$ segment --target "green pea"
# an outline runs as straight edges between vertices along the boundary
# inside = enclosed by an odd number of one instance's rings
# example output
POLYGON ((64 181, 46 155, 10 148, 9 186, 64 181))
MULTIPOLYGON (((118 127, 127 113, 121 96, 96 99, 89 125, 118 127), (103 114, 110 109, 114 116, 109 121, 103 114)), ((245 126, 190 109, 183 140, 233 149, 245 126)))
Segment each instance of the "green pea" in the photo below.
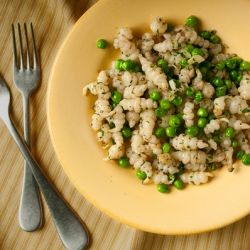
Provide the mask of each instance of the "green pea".
POLYGON ((135 62, 131 70, 131 71, 136 73, 141 71, 141 67, 140 64, 136 63, 135 62))
POLYGON ((224 85, 224 81, 220 78, 218 77, 216 77, 212 79, 213 86, 214 84, 216 87, 220 87, 224 85))
POLYGON ((236 132, 234 128, 227 128, 225 132, 225 136, 228 138, 233 138, 235 136, 236 132))
POLYGON ((238 84, 239 85, 241 80, 242 80, 243 75, 242 74, 238 74, 238 75, 235 81, 236 85, 238 84))
POLYGON ((194 96, 194 100, 198 102, 202 101, 204 99, 204 95, 201 91, 197 91, 194 96))
POLYGON ((169 74, 170 73, 170 69, 166 60, 162 59, 160 59, 159 61, 158 59, 157 66, 158 66, 162 68, 165 74, 169 74))
POLYGON ((214 44, 217 44, 219 41, 219 37, 215 34, 211 35, 211 37, 209 39, 210 42, 214 44))
POLYGON ((197 115, 200 117, 207 117, 208 115, 208 111, 204 108, 199 108, 197 112, 197 115))
POLYGON ((197 21, 195 16, 192 15, 190 16, 186 19, 186 25, 189 27, 194 27, 196 25, 197 21))
POLYGON ((233 139, 231 143, 232 148, 236 148, 238 145, 238 141, 234 139, 233 139))
POLYGON ((250 165, 250 154, 244 154, 242 157, 242 163, 245 165, 250 165))
POLYGON ((236 64, 238 67, 243 60, 239 57, 234 57, 233 58, 236 62, 236 64))
POLYGON ((198 55, 203 56, 203 51, 202 50, 198 48, 194 48, 191 54, 193 55, 191 56, 198 55))
POLYGON ((176 128, 174 127, 167 127, 165 130, 166 135, 169 137, 175 137, 176 135, 176 128))
POLYGON ((158 128, 154 131, 154 135, 158 138, 162 138, 165 134, 165 132, 164 128, 158 128))
POLYGON ((112 102, 111 107, 112 105, 112 109, 113 109, 119 104, 112 102))
POLYGON ((217 98, 220 97, 225 96, 227 91, 227 87, 225 85, 221 87, 217 87, 215 93, 215 94, 217 98))
POLYGON ((191 54, 194 48, 194 46, 190 44, 187 44, 184 48, 185 50, 191 54))
POLYGON ((182 180, 175 180, 174 183, 175 188, 177 188, 179 190, 183 189, 183 187, 184 185, 182 180))
POLYGON ((227 68, 230 69, 234 69, 236 66, 236 60, 232 58, 228 59, 225 61, 225 63, 227 68))
POLYGON ((177 113, 176 115, 180 120, 182 124, 184 121, 183 117, 184 113, 177 113))
POLYGON ((159 59, 157 62, 157 66, 162 67, 163 65, 167 65, 167 61, 163 59, 159 59))
POLYGON ((107 42, 105 39, 101 39, 97 41, 97 47, 102 49, 106 48, 108 43, 107 42))
POLYGON ((122 94, 119 92, 118 91, 114 91, 111 97, 112 101, 116 104, 117 104, 121 101, 122 97, 122 94))
POLYGON ((128 61, 124 61, 122 65, 123 70, 128 71, 132 70, 133 66, 134 66, 134 62, 131 60, 126 60, 128 61))
POLYGON ((129 159, 126 157, 121 157, 118 161, 118 163, 121 167, 126 168, 129 164, 129 159))
POLYGON ((169 100, 164 100, 163 98, 160 102, 160 107, 164 109, 165 110, 169 110, 171 108, 171 104, 169 100))
POLYGON ((109 126, 111 129, 115 127, 115 125, 112 121, 111 123, 110 121, 109 126))
POLYGON ((238 73, 236 70, 231 70, 229 74, 232 79, 235 80, 237 79, 238 73))
POLYGON ((127 138, 131 137, 132 133, 131 129, 129 128, 130 127, 124 126, 121 131, 123 136, 126 138, 127 138))
POLYGON ((193 126, 188 127, 186 131, 186 134, 191 138, 195 137, 198 133, 199 131, 198 127, 194 126, 196 125, 191 125, 193 126))
POLYGON ((169 120, 169 124, 171 127, 175 127, 176 128, 180 126, 181 125, 181 121, 179 117, 176 115, 172 115, 169 120))
POLYGON ((183 164, 182 163, 179 167, 178 165, 179 172, 176 174, 181 175, 184 173, 185 169, 183 164))
POLYGON ((246 71, 250 70, 250 62, 246 61, 242 61, 240 64, 240 70, 242 71, 246 71))
POLYGON ((205 118, 199 118, 198 121, 197 125, 199 126, 197 127, 203 128, 208 124, 208 120, 205 118))
POLYGON ((157 185, 157 190, 162 193, 168 193, 169 191, 169 189, 167 185, 163 183, 157 185))
POLYGON ((200 34, 200 36, 206 40, 209 40, 211 36, 210 32, 206 31, 202 31, 200 34))
POLYGON ((175 99, 172 100, 172 104, 175 106, 180 106, 182 104, 182 100, 183 101, 181 96, 177 96, 173 98, 175 99))
POLYGON ((198 132, 196 136, 198 139, 202 138, 204 135, 205 134, 203 128, 200 128, 199 126, 198 131, 198 132))
POLYGON ((155 91, 153 91, 152 93, 151 91, 150 98, 155 101, 159 101, 161 97, 161 94, 159 92, 155 91))
POLYGON ((155 109, 155 114, 157 117, 161 117, 165 115, 166 114, 166 110, 160 107, 156 108, 158 109, 155 109))
POLYGON ((218 135, 214 135, 212 139, 218 144, 220 144, 220 137, 218 135))
POLYGON ((225 67, 225 62, 221 61, 221 62, 216 63, 215 67, 220 70, 224 69, 225 67))
POLYGON ((162 144, 162 149, 163 153, 169 153, 171 150, 171 145, 169 143, 165 142, 162 144))
POLYGON ((186 58, 182 58, 180 62, 180 65, 182 68, 186 68, 189 64, 188 63, 188 59, 186 58))
POLYGON ((185 94, 186 92, 186 95, 190 97, 194 95, 195 91, 193 87, 189 87, 187 88, 185 94))
POLYGON ((242 158, 244 154, 243 150, 238 150, 236 154, 236 158, 238 159, 242 159, 242 158))
POLYGON ((168 23, 168 26, 166 32, 168 32, 172 31, 174 26, 172 24, 168 23))
POLYGON ((208 120, 210 123, 211 120, 215 120, 216 118, 214 114, 212 113, 211 112, 208 116, 208 120))
POLYGON ((227 87, 228 90, 232 88, 232 82, 230 80, 226 79, 224 82, 226 87, 227 87))
POLYGON ((208 71, 207 68, 203 67, 201 67, 199 68, 202 74, 203 79, 205 79, 207 72, 208 71))
POLYGON ((212 63, 206 60, 200 63, 200 67, 204 67, 208 69, 210 69, 212 67, 212 63))
POLYGON ((115 68, 118 70, 123 70, 122 63, 123 65, 124 60, 120 59, 119 59, 115 61, 115 68))
POLYGON ((137 170, 136 175, 139 180, 145 180, 147 178, 147 174, 144 172, 140 170, 137 170))

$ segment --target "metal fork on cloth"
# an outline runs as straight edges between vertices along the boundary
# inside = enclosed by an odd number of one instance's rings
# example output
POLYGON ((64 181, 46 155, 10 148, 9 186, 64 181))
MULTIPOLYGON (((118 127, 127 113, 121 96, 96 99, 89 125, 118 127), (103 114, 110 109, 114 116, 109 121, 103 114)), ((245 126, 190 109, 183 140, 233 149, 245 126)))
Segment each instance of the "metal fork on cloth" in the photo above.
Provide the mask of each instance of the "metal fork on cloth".
POLYGON ((19 134, 14 126, 9 114, 10 97, 10 93, 8 88, 2 77, 0 75, 0 117, 3 121, 9 130, 12 136, 24 157, 36 180, 47 204, 56 227, 60 237, 66 248, 70 250, 78 250, 85 249, 88 244, 89 239, 87 230, 74 213, 68 206, 50 183, 49 181, 37 164, 30 152, 28 147, 19 134))
MULTIPOLYGON (((24 137, 26 144, 30 147, 29 115, 29 98, 31 93, 37 86, 40 80, 40 69, 32 24, 30 24, 31 34, 32 38, 33 62, 33 68, 31 65, 32 62, 30 54, 28 34, 26 24, 24 24, 24 28, 26 47, 26 67, 25 63, 22 39, 21 28, 19 23, 18 26, 19 41, 20 53, 20 58, 18 64, 17 48, 15 36, 15 29, 13 23, 12 26, 13 50, 13 76, 15 85, 22 95, 23 99, 23 110, 24 132, 24 137)), ((42 222, 42 208, 40 198, 35 179, 30 169, 27 165, 28 164, 25 160, 24 167, 24 173, 22 191, 19 212, 19 223, 22 229, 28 232, 36 231, 40 226, 42 222)))

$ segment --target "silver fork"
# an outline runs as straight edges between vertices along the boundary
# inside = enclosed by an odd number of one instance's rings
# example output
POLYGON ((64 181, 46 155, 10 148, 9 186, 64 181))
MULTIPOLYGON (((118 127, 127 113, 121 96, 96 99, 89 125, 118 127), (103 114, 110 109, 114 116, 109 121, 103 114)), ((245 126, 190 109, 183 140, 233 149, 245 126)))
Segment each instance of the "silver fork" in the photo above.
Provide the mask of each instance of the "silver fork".
MULTIPOLYGON (((39 82, 40 78, 40 68, 37 53, 33 29, 32 22, 30 25, 32 38, 33 58, 33 69, 31 66, 31 62, 29 48, 27 29, 26 24, 24 24, 24 29, 26 45, 26 68, 24 65, 24 56, 22 39, 21 28, 19 23, 18 27, 20 54, 20 59, 18 64, 17 50, 14 25, 12 24, 13 52, 14 57, 13 60, 13 71, 14 83, 18 90, 22 93, 23 101, 23 109, 24 131, 24 137, 26 144, 30 147, 29 115, 29 98, 31 93, 37 86, 39 82)), ((27 165, 27 163, 25 160, 24 167, 24 173, 22 191, 20 203, 19 214, 19 223, 22 229, 28 232, 34 231, 38 229, 42 223, 42 208, 39 194, 35 180, 32 173, 30 169, 27 165)))
POLYGON ((63 200, 50 183, 34 159, 30 152, 28 146, 24 142, 18 133, 11 119, 9 114, 10 94, 9 90, 2 77, 0 75, 0 117, 3 121, 9 130, 16 143, 27 162, 38 184, 50 211, 54 222, 57 229, 60 237, 66 248, 70 250, 79 250, 84 249, 87 247, 89 240, 88 232, 87 231, 78 218, 63 200))

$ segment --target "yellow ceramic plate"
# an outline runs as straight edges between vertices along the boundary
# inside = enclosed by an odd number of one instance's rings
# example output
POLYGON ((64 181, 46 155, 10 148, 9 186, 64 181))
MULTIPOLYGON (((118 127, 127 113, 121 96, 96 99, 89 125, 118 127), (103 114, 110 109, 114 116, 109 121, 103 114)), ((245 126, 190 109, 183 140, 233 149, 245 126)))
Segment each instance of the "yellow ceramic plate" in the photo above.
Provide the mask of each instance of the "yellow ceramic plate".
POLYGON ((250 7, 250 2, 246 0, 237 1, 231 0, 212 0, 208 1, 194 0, 136 0, 101 0, 82 16, 72 29, 62 45, 55 60, 51 76, 48 95, 48 117, 51 136, 57 154, 63 168, 78 190, 98 208, 105 213, 121 222, 146 231, 162 234, 181 234, 198 233, 223 227, 247 215, 250 211, 250 167, 241 167, 237 165, 234 173, 228 173, 225 168, 214 173, 214 178, 209 183, 198 186, 190 185, 182 191, 172 188, 170 194, 162 194, 157 191, 154 184, 142 185, 131 168, 123 169, 114 162, 105 162, 106 153, 97 141, 96 133, 92 131, 90 124, 92 112, 91 106, 94 101, 94 97, 83 97, 82 92, 83 87, 88 83, 96 80, 98 70, 108 69, 112 60, 120 54, 112 48, 112 42, 120 27, 127 26, 132 27, 135 35, 140 35, 145 31, 149 30, 149 25, 155 17, 160 16, 173 24, 184 24, 187 16, 194 15, 200 20, 200 29, 216 29, 223 42, 229 46, 229 50, 250 61, 250 27, 248 22, 250 7), (97 49, 96 41, 101 38, 106 39, 110 45, 106 50, 97 49))

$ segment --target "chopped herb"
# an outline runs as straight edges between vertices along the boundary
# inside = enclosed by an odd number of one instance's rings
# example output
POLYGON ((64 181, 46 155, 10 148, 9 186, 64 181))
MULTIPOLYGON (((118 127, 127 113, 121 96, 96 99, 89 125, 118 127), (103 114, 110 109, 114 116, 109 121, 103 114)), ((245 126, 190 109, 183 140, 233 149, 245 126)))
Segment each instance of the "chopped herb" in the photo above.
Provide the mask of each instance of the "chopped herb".
POLYGON ((247 108, 243 110, 242 113, 245 113, 250 112, 250 109, 247 108))
POLYGON ((157 155, 153 153, 152 152, 152 157, 157 158, 157 155))

